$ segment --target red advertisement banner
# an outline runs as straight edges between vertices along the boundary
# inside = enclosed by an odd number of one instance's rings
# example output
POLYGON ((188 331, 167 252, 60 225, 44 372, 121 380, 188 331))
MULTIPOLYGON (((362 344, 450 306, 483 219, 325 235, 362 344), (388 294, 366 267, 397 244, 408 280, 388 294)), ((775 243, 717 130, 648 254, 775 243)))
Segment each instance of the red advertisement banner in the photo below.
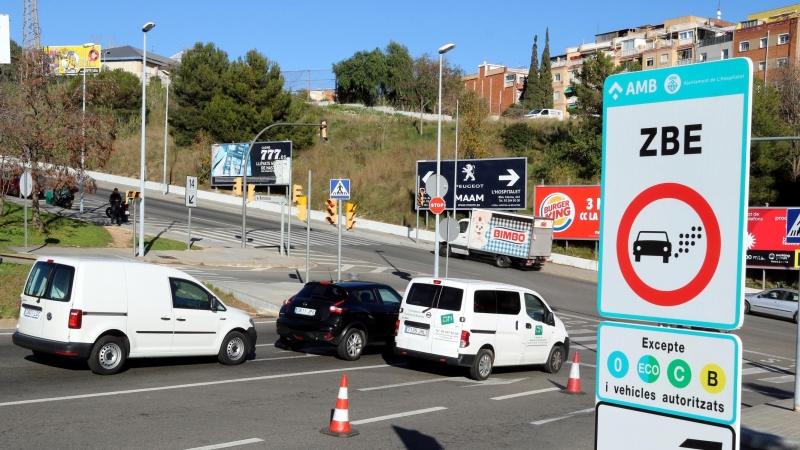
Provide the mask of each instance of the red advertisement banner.
POLYGON ((577 186, 535 186, 534 211, 535 215, 554 219, 553 239, 576 240, 599 240, 601 190, 599 185, 577 186))
POLYGON ((751 267, 793 268, 795 250, 800 248, 800 244, 790 244, 786 242, 787 226, 787 207, 770 208, 760 208, 749 208, 747 220, 747 234, 745 238, 745 244, 747 248, 746 266, 751 267))

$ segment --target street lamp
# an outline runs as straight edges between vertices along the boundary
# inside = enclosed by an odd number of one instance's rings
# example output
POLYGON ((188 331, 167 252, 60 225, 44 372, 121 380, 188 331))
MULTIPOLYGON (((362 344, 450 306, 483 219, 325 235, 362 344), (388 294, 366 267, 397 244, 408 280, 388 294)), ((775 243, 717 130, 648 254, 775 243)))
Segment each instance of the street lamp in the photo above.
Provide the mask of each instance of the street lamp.
POLYGON ((142 100, 141 123, 141 144, 140 167, 140 194, 141 198, 140 205, 139 238, 139 244, 138 257, 144 258, 144 229, 145 207, 145 128, 146 100, 146 34, 156 25, 152 22, 148 22, 142 27, 143 37, 142 82, 142 100))
POLYGON ((166 195, 168 190, 166 180, 167 166, 168 134, 168 121, 169 99, 169 89, 170 85, 169 78, 170 72, 166 70, 162 70, 162 73, 167 76, 166 91, 166 103, 165 120, 164 143, 164 149, 163 172, 162 191, 163 195, 166 195))
MULTIPOLYGON (((443 46, 438 50, 439 55, 439 81, 438 104, 438 121, 437 144, 436 192, 437 196, 443 197, 441 190, 440 174, 441 168, 441 137, 442 115, 442 74, 443 54, 455 48, 455 44, 450 43, 443 46)), ((439 267, 439 221, 437 216, 435 223, 435 237, 434 256, 435 260, 434 269, 434 277, 438 279, 439 267)))
POLYGON ((86 79, 87 63, 88 59, 86 53, 86 49, 89 48, 94 47, 95 43, 85 43, 83 46, 84 50, 83 61, 83 89, 82 124, 82 139, 81 162, 80 187, 80 214, 84 214, 84 185, 85 163, 85 120, 86 98, 86 79))

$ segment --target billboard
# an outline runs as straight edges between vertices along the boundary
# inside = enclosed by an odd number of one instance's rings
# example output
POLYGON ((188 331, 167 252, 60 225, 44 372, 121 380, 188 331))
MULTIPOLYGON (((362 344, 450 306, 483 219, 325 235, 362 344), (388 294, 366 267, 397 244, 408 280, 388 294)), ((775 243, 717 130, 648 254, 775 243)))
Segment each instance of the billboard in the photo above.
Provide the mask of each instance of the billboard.
POLYGON ((247 152, 250 143, 217 144, 212 145, 211 154, 212 167, 211 172, 212 187, 230 187, 235 185, 235 179, 244 176, 244 167, 247 167, 248 184, 259 186, 284 185, 291 185, 291 173, 292 141, 281 141, 279 142, 263 142, 255 143, 246 164, 244 164, 244 156, 247 152))
POLYGON ((747 247, 746 267, 789 269, 793 267, 795 250, 800 248, 800 243, 790 243, 792 238, 786 239, 791 230, 787 230, 787 214, 796 208, 776 207, 752 207, 748 209, 747 226, 747 234, 744 239, 747 247))
POLYGON ((599 185, 576 185, 574 186, 536 186, 534 193, 534 215, 554 219, 554 226, 553 239, 578 240, 599 240, 601 190, 599 185))
POLYGON ((101 51, 100 45, 92 45, 88 47, 81 45, 75 46, 51 46, 43 47, 44 52, 49 58, 49 63, 51 71, 59 75, 74 75, 81 74, 83 70, 90 72, 99 72, 101 63, 100 59, 101 51))
POLYGON ((10 26, 9 15, 4 14, 0 14, 0 64, 10 64, 11 60, 10 55, 10 26))

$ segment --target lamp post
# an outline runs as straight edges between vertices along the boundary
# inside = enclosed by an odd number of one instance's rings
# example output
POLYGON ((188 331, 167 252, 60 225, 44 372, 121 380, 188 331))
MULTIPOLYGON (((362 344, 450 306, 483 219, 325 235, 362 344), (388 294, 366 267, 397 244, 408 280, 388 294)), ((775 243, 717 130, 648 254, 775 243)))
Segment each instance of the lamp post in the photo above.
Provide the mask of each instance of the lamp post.
POLYGON ((162 191, 163 195, 166 195, 168 190, 166 181, 167 165, 168 136, 168 121, 169 99, 169 90, 170 86, 169 77, 170 72, 165 70, 161 70, 167 77, 168 82, 166 84, 166 101, 165 120, 164 143, 164 149, 163 172, 162 191))
POLYGON ((145 207, 145 125, 146 103, 146 35, 155 25, 153 22, 148 22, 142 28, 143 33, 142 86, 142 100, 141 123, 141 144, 140 167, 140 193, 141 199, 140 203, 139 232, 139 244, 138 257, 144 258, 144 229, 145 207))
POLYGON ((87 60, 86 49, 94 46, 94 43, 85 43, 83 46, 84 50, 83 61, 83 74, 82 103, 83 101, 82 110, 82 139, 81 162, 80 187, 80 204, 79 213, 84 214, 84 184, 85 162, 85 120, 86 98, 86 82, 87 60))
MULTIPOLYGON (((436 191, 437 196, 444 197, 441 192, 440 178, 441 164, 441 137, 442 115, 442 74, 443 54, 455 48, 455 44, 450 43, 443 46, 438 50, 439 54, 439 81, 438 104, 438 121, 437 144, 437 163, 436 170, 437 182, 436 191)), ((434 269, 434 277, 438 279, 439 267, 439 222, 438 217, 435 220, 435 225, 434 256, 435 260, 434 269)))

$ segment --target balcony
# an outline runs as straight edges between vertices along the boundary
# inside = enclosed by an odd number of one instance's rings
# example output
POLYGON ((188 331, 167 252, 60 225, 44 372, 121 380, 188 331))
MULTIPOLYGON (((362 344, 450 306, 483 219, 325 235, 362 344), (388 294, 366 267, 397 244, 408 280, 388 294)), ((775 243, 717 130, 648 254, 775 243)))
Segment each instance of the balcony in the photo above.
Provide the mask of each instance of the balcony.
POLYGON ((654 42, 652 43, 646 44, 645 49, 646 50, 652 50, 656 49, 656 43, 654 42))
POLYGON ((687 65, 692 63, 692 60, 690 59, 683 59, 677 61, 676 65, 680 66, 687 65))
POLYGON ((566 53, 574 53, 579 51, 579 47, 577 46, 575 47, 567 47, 566 49, 566 53))
POLYGON ((693 44, 694 42, 694 37, 690 38, 679 39, 678 44, 679 45, 684 45, 693 44))
POLYGON ((565 60, 562 60, 558 61, 551 61, 551 66, 552 68, 563 67, 567 65, 567 61, 565 60))
POLYGON ((722 43, 729 42, 733 40, 733 35, 734 34, 731 33, 704 39, 699 42, 699 47, 721 44, 722 43))
POLYGON ((675 45, 677 43, 673 40, 661 40, 660 43, 659 48, 671 47, 675 45))
POLYGON ((621 55, 622 57, 634 55, 640 53, 641 53, 641 51, 637 49, 633 48, 635 49, 624 49, 621 51, 621 55))

